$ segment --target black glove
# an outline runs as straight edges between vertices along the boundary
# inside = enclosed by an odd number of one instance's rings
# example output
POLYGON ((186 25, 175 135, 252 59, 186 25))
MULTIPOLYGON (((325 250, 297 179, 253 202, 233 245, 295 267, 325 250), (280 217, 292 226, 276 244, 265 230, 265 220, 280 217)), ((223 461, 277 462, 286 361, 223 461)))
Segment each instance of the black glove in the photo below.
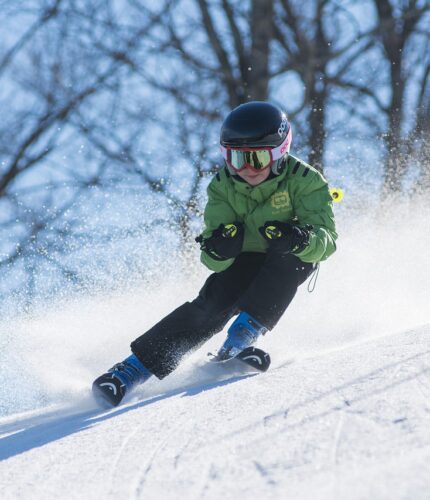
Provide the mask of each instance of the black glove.
POLYGON ((310 231, 313 226, 308 225, 303 228, 290 223, 277 221, 267 221, 264 226, 259 228, 259 231, 269 244, 269 248, 274 251, 281 254, 296 253, 300 252, 309 245, 310 231))
POLYGON ((210 237, 204 238, 200 235, 194 240, 200 244, 200 248, 212 258, 219 261, 225 260, 235 257, 241 253, 244 235, 244 230, 242 222, 236 222, 229 224, 220 224, 218 228, 213 231, 210 237))

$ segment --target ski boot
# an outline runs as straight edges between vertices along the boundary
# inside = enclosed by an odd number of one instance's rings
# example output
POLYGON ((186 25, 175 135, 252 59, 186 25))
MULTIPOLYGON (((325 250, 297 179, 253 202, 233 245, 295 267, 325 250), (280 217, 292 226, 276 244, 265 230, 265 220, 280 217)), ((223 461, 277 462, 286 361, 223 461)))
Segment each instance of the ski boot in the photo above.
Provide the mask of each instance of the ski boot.
POLYGON ((116 364, 105 373, 99 377, 93 382, 92 389, 94 395, 97 401, 103 406, 117 406, 121 401, 127 392, 128 392, 137 385, 144 382, 153 375, 139 360, 133 353, 122 362, 116 364))
POLYGON ((269 330, 252 317, 247 312, 242 311, 237 317, 228 330, 227 338, 222 346, 216 355, 217 361, 225 361, 237 356, 243 351, 255 343, 259 336, 264 334, 269 330))

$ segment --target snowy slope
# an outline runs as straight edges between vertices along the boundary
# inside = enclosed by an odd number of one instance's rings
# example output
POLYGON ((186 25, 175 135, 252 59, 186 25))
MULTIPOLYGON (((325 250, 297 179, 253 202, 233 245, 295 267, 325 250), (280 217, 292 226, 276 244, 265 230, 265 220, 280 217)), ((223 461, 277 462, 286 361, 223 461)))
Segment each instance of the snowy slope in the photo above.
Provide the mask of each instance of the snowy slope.
POLYGON ((1 498, 74 498, 78 499, 143 498, 202 498, 375 499, 430 499, 430 329, 428 325, 413 330, 347 345, 342 348, 292 360, 278 358, 269 373, 258 375, 226 374, 226 381, 218 368, 202 366, 198 361, 202 354, 196 353, 181 372, 182 387, 157 393, 156 382, 148 387, 149 395, 142 388, 131 401, 113 411, 103 412, 92 409, 90 401, 75 402, 75 408, 64 405, 3 418, 0 422, 0 456, 1 498), (192 384, 185 383, 192 370, 194 374, 192 384))
POLYGON ((268 373, 255 376, 235 373, 205 363, 206 352, 215 350, 224 339, 222 332, 191 356, 173 374, 162 381, 150 380, 119 408, 108 412, 96 411, 88 393, 92 379, 129 353, 129 343, 180 303, 193 298, 208 273, 202 267, 199 272, 166 276, 163 282, 143 283, 139 289, 44 303, 32 313, 0 320, 0 499, 115 499, 119 498, 172 499, 323 499, 430 500, 430 262, 428 258, 430 208, 395 204, 385 215, 368 211, 359 217, 348 211, 339 221, 340 241, 338 252, 322 265, 315 292, 309 295, 303 285, 279 325, 258 344, 272 353, 272 366, 268 373))

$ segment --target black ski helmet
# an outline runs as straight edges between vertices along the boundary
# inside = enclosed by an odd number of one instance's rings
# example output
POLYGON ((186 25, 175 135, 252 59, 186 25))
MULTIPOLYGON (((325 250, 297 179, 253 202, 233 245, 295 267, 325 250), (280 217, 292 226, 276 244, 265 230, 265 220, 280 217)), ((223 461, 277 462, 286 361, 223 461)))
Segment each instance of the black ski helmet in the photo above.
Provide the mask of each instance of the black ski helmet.
MULTIPOLYGON (((228 147, 267 147, 272 148, 276 155, 271 167, 273 174, 278 175, 282 172, 284 166, 288 155, 291 143, 291 127, 285 111, 280 107, 272 103, 261 101, 252 101, 247 103, 240 105, 231 111, 225 119, 221 128, 220 141, 222 149, 228 147)), ((232 167, 226 164, 231 174, 235 175, 236 173, 232 167)))

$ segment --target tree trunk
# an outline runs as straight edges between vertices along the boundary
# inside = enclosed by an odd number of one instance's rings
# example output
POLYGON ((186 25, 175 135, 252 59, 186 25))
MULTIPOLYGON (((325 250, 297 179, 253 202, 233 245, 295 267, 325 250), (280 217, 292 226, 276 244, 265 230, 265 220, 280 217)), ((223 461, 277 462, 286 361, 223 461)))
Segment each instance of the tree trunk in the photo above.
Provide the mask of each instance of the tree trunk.
POLYGON ((327 84, 325 80, 326 70, 325 61, 329 60, 328 53, 329 50, 323 29, 323 1, 319 1, 315 20, 316 28, 315 38, 312 44, 312 68, 308 85, 308 101, 311 107, 309 119, 310 133, 310 146, 309 163, 321 171, 323 170, 323 158, 325 147, 325 141, 326 137, 325 130, 325 115, 327 92, 327 84))
POLYGON ((323 157, 325 145, 325 102, 326 98, 324 90, 317 90, 314 86, 311 90, 309 97, 310 97, 311 108, 309 117, 310 135, 310 143, 309 163, 321 171, 323 170, 323 157))
POLYGON ((391 43, 391 49, 388 54, 391 64, 391 84, 392 94, 388 114, 389 127, 386 139, 386 153, 384 173, 384 184, 383 189, 385 194, 401 191, 402 179, 406 168, 404 150, 402 146, 402 135, 401 131, 402 117, 402 112, 404 97, 405 83, 402 77, 402 53, 399 47, 399 41, 394 39, 391 43))
POLYGON ((270 43, 273 36, 273 0, 253 0, 252 4, 251 21, 251 40, 250 77, 248 81, 248 89, 247 100, 267 100, 268 96, 269 76, 270 43))

